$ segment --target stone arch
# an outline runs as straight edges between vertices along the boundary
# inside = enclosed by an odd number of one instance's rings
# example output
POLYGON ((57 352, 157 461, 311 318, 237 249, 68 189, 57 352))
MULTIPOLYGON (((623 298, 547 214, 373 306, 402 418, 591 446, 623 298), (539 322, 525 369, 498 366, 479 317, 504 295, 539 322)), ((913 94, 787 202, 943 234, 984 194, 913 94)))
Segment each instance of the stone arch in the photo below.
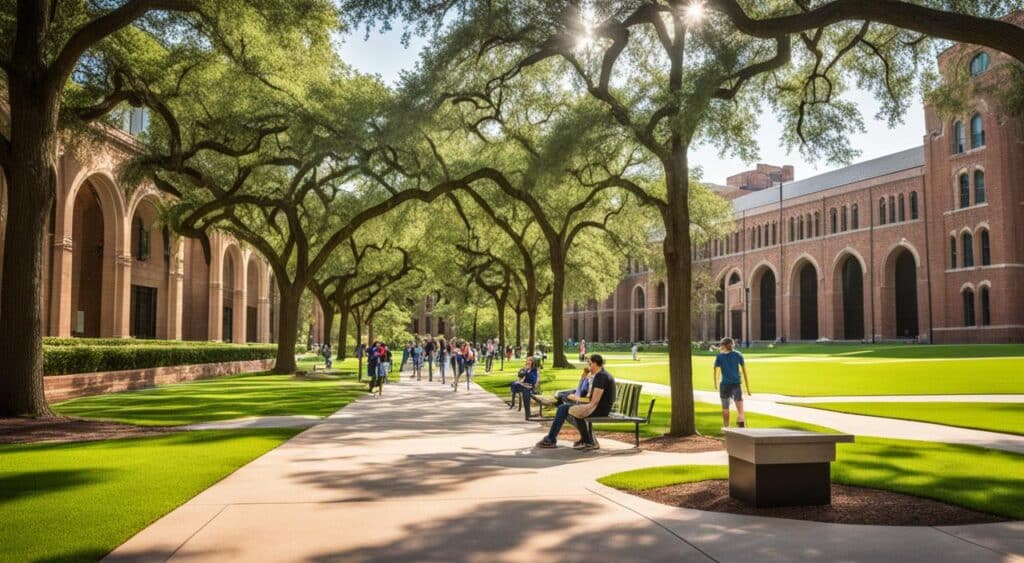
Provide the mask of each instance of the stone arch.
POLYGON ((864 305, 870 301, 870 286, 867 282, 867 267, 863 258, 854 248, 846 247, 838 253, 832 265, 832 292, 833 334, 835 339, 846 340, 860 340, 865 339, 868 314, 868 308, 864 305))
POLYGON ((219 317, 221 324, 220 340, 227 342, 243 342, 245 333, 245 300, 246 262, 242 250, 235 241, 227 240, 223 246, 221 254, 221 288, 220 313, 219 317))
POLYGON ((641 284, 636 284, 631 291, 630 296, 630 301, 632 313, 631 316, 632 320, 631 327, 633 336, 632 340, 638 342, 644 342, 647 338, 647 333, 646 328, 647 320, 646 316, 647 300, 646 292, 641 284))
POLYGON ((762 261, 755 266, 751 273, 748 288, 750 297, 749 308, 749 314, 750 340, 767 340, 774 341, 778 336, 778 304, 780 303, 778 275, 774 266, 766 261, 762 261))
POLYGON ((810 254, 802 253, 794 262, 790 270, 788 282, 789 293, 788 297, 789 307, 789 329, 788 334, 799 340, 817 340, 820 334, 819 325, 819 303, 821 270, 816 260, 810 254))
POLYGON ((266 304, 266 279, 264 263, 256 252, 249 252, 245 273, 246 279, 246 320, 245 333, 247 342, 263 342, 264 326, 265 321, 263 310, 266 304))
POLYGON ((880 286, 881 331, 884 338, 908 338, 915 339, 920 336, 920 328, 923 324, 919 315, 926 309, 920 302, 925 292, 918 286, 922 285, 920 278, 921 262, 917 250, 904 240, 892 246, 884 256, 883 276, 880 286))
POLYGON ((55 217, 58 223, 54 235, 71 244, 70 263, 65 264, 70 271, 71 285, 66 313, 71 335, 91 337, 117 337, 128 336, 128 286, 132 258, 126 251, 127 220, 123 198, 111 174, 102 170, 91 173, 83 172, 69 191, 61 211, 55 217))
POLYGON ((168 339, 168 316, 176 313, 168 310, 168 284, 173 254, 170 233, 160 222, 159 211, 160 198, 154 193, 147 193, 135 198, 129 204, 129 233, 126 240, 132 263, 129 309, 129 328, 131 337, 168 339))

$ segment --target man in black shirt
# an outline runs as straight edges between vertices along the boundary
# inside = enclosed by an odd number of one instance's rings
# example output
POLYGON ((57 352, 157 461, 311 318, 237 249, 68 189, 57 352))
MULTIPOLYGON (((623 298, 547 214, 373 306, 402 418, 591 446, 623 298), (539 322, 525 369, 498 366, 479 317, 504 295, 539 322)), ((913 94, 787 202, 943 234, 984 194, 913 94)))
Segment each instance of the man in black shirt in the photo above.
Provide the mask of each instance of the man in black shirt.
POLYGON ((589 402, 581 405, 564 404, 559 406, 548 434, 545 438, 535 445, 541 448, 553 448, 557 446, 557 437, 567 418, 578 429, 581 435, 581 440, 573 444, 574 448, 584 450, 595 449, 599 447, 585 418, 607 416, 610 412, 615 400, 616 392, 615 379, 603 368, 604 360, 599 354, 592 354, 589 359, 589 369, 593 375, 589 402), (572 408, 576 409, 570 414, 572 408))
POLYGON ((426 342, 424 349, 426 358, 425 358, 428 365, 428 381, 432 381, 433 369, 433 363, 436 351, 436 346, 431 335, 426 335, 426 342))

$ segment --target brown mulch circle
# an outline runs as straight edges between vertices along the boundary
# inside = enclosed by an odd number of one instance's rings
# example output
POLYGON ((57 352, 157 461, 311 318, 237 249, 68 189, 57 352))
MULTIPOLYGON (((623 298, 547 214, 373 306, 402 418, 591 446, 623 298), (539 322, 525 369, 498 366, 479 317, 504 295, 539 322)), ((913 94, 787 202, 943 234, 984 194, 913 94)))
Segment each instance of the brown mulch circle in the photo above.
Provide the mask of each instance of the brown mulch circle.
POLYGON ((45 442, 74 442, 143 437, 165 434, 179 430, 175 428, 163 427, 146 427, 112 422, 92 421, 62 417, 36 419, 30 418, 8 418, 0 419, 0 444, 11 444, 45 442))
MULTIPOLYGON (((724 450, 724 441, 698 435, 681 438, 668 436, 662 436, 650 438, 641 438, 640 449, 644 450, 675 453, 699 453, 724 450)), ((634 434, 627 432, 607 432, 597 431, 597 437, 620 441, 629 444, 634 444, 634 434)), ((581 439, 578 431, 567 424, 559 433, 559 440, 574 441, 581 439)))
POLYGON ((1007 521, 1002 518, 933 500, 888 491, 832 484, 832 504, 827 506, 765 508, 752 507, 729 496, 728 480, 711 480, 676 485, 631 493, 646 499, 672 506, 715 512, 761 516, 830 523, 901 526, 942 526, 1000 522, 1007 521))

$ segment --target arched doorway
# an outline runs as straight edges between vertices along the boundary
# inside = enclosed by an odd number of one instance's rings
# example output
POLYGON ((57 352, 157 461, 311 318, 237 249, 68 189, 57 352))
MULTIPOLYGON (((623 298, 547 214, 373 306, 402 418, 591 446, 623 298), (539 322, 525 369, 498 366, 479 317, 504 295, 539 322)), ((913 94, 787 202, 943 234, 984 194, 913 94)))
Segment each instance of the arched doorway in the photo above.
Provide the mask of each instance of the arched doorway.
POLYGON ((99 196, 93 185, 88 182, 77 191, 74 202, 72 222, 73 256, 72 260, 71 307, 70 332, 73 337, 101 337, 103 328, 104 306, 104 258, 116 250, 107 242, 108 236, 105 227, 104 210, 99 196))
POLYGON ((129 312, 129 329, 132 337, 144 339, 167 338, 167 285, 170 255, 166 230, 158 225, 158 212, 152 201, 145 199, 137 205, 131 222, 130 239, 130 250, 132 259, 130 305, 129 312))
POLYGON ((638 286, 634 289, 633 301, 634 319, 633 335, 634 334, 633 341, 642 342, 646 340, 645 325, 646 319, 645 314, 646 304, 646 300, 644 292, 642 288, 638 286))
POLYGON ((259 342, 259 299, 263 292, 260 289, 260 282, 259 265, 255 253, 249 257, 246 278, 247 278, 246 287, 246 342, 259 342))
MULTIPOLYGON (((224 258, 222 274, 222 327, 221 340, 224 342, 234 342, 234 310, 235 304, 234 300, 236 287, 235 280, 235 276, 236 268, 235 259, 232 252, 229 251, 224 253, 224 258)), ((237 304, 241 307, 245 304, 237 304)))
POLYGON ((777 336, 777 310, 776 289, 777 283, 775 274, 769 267, 765 266, 753 274, 749 312, 751 316, 750 323, 752 330, 751 340, 775 340, 777 336))
POLYGON ((849 340, 862 340, 865 334, 864 319, 864 306, 863 283, 864 273, 859 260, 852 255, 848 255, 840 263, 839 270, 840 304, 840 311, 842 318, 842 339, 849 340))
POLYGON ((902 249, 895 262, 894 275, 895 301, 895 314, 896 336, 900 338, 915 338, 919 335, 918 321, 917 286, 917 268, 914 256, 907 249, 902 249))
POLYGON ((809 262, 805 262, 799 270, 799 334, 801 340, 818 340, 818 277, 816 268, 809 262))

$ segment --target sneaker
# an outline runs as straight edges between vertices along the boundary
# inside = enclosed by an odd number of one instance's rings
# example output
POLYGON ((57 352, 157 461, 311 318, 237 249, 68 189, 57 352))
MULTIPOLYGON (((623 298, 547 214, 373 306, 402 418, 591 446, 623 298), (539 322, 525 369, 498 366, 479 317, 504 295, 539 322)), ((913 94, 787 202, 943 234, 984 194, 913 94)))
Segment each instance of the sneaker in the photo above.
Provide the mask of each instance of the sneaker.
POLYGON ((552 449, 557 447, 557 442, 550 442, 545 439, 538 442, 534 447, 541 448, 552 449))
POLYGON ((594 450, 601 448, 598 443, 590 443, 580 442, 578 446, 574 444, 574 449, 585 451, 594 450))
POLYGON ((572 448, 578 448, 585 443, 581 440, 580 440, 573 442, 572 448))

